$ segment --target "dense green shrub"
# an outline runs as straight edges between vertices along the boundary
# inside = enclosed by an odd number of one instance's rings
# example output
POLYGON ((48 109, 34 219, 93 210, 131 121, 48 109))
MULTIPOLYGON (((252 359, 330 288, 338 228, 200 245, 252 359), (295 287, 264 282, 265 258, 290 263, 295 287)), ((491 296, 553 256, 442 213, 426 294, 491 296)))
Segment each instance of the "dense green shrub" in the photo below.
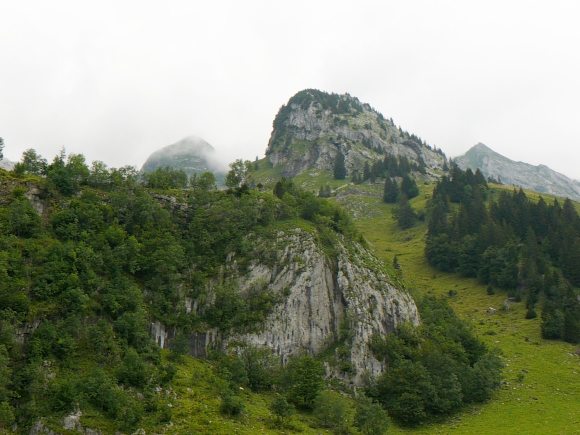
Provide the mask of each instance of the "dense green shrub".
POLYGON ((163 167, 155 170, 156 171, 145 173, 143 176, 147 187, 158 189, 162 189, 185 188, 188 183, 188 178, 186 173, 182 170, 174 169, 167 167, 163 167))
POLYGON ((260 348, 252 346, 246 346, 241 352, 240 356, 244 364, 248 379, 248 385, 252 390, 257 392, 269 390, 273 387, 275 383, 279 382, 280 370, 279 358, 275 356, 269 348, 260 348))
POLYGON ((117 371, 117 378, 120 383, 135 387, 143 387, 146 383, 149 375, 147 366, 138 353, 132 348, 128 348, 117 371))
POLYGON ((313 414, 320 426, 326 428, 332 429, 335 434, 346 434, 350 433, 350 428, 352 424, 353 416, 349 401, 339 393, 330 390, 320 391, 313 404, 313 414))
POLYGON ((0 429, 8 431, 12 426, 15 421, 14 409, 11 404, 7 401, 0 401, 0 429))
POLYGON ((234 395, 228 391, 222 397, 220 408, 221 413, 228 416, 235 417, 241 415, 244 411, 245 407, 243 402, 240 397, 234 395))
POLYGON ((387 413, 381 406, 365 396, 362 396, 357 399, 356 408, 356 413, 354 417, 354 424, 361 433, 365 435, 382 435, 386 433, 389 426, 389 418, 387 413))
POLYGON ((400 325, 395 334, 384 337, 375 337, 371 347, 376 356, 388 363, 389 368, 369 391, 389 412, 391 416, 406 425, 416 425, 440 415, 448 415, 456 412, 467 403, 487 401, 500 384, 502 364, 501 359, 495 354, 489 351, 473 334, 469 327, 455 315, 445 300, 428 297, 422 300, 419 306, 423 323, 419 329, 409 325, 400 325))
POLYGON ((277 425, 280 427, 284 425, 288 418, 292 416, 295 410, 293 405, 287 401, 287 399, 282 395, 278 394, 272 403, 270 407, 271 412, 275 415, 277 425))
POLYGON ((309 356, 300 356, 291 359, 285 370, 283 382, 288 400, 296 406, 303 409, 312 409, 317 396, 324 386, 323 378, 324 374, 324 369, 321 362, 309 356))
POLYGON ((66 413, 74 410, 75 406, 80 402, 82 395, 82 391, 76 378, 64 375, 58 378, 53 381, 50 386, 48 396, 50 398, 49 403, 52 410, 63 413, 66 413))

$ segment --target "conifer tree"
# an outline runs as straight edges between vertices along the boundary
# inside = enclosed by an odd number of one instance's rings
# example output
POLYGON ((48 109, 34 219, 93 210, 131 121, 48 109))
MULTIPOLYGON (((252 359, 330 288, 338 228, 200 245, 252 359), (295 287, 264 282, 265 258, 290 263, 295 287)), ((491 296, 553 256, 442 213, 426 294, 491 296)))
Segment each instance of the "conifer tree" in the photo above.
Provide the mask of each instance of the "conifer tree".
POLYGON ((412 227, 415 223, 416 219, 416 215, 414 211, 408 201, 408 198, 403 194, 402 194, 399 201, 399 204, 396 211, 396 217, 398 225, 401 229, 407 229, 412 227))
POLYGON ((399 190, 396 181, 389 177, 387 177, 385 181, 383 198, 384 202, 389 203, 396 203, 398 199, 399 195, 399 190))
POLYGON ((429 215, 428 226, 428 235, 432 236, 438 234, 447 232, 448 228, 447 214, 449 210, 449 207, 444 197, 437 197, 433 199, 429 215))
POLYGON ((365 162, 364 168, 363 171, 363 181, 366 181, 370 179, 371 175, 370 168, 368 162, 365 162))
POLYGON ((408 199, 411 199, 419 195, 419 190, 417 185, 414 179, 413 179, 408 175, 404 175, 402 180, 401 187, 401 192, 406 195, 408 199))
POLYGON ((347 173, 345 165, 345 158, 341 151, 339 150, 337 154, 334 166, 334 178, 340 180, 342 180, 346 178, 346 173, 347 173))

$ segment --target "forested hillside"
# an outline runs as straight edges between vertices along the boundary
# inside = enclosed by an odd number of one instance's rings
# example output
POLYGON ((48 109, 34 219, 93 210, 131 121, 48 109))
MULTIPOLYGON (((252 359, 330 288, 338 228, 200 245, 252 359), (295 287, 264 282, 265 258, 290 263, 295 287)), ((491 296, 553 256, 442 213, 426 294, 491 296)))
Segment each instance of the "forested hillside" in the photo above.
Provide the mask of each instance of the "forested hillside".
POLYGON ((283 180, 271 190, 252 186, 252 165, 236 162, 227 178, 228 190, 217 190, 211 173, 188 179, 179 171, 162 168, 143 179, 133 168, 110 169, 98 161, 87 167, 83 155, 59 155, 50 163, 30 149, 12 172, 0 172, 0 372, 0 426, 5 431, 27 432, 33 426, 37 432, 93 429, 108 433, 146 428, 146 432, 194 427, 225 433, 249 419, 270 430, 325 428, 330 430, 381 433, 389 422, 383 407, 401 424, 414 425, 456 412, 465 404, 487 400, 499 383, 500 362, 449 309, 444 301, 429 299, 419 304, 424 325, 417 328, 411 303, 394 271, 380 264, 367 251, 348 215, 338 206, 283 180), (295 305, 283 305, 298 291, 314 294, 307 282, 276 287, 242 278, 265 269, 307 271, 316 257, 328 268, 323 274, 338 272, 349 279, 332 285, 344 295, 332 306, 339 317, 322 350, 294 348, 283 359, 274 347, 231 341, 237 337, 253 340, 275 313, 292 316, 295 305), (212 421, 205 420, 208 409, 184 408, 192 394, 200 396, 212 410, 212 421), (204 363, 191 363, 190 355, 199 351, 199 335, 221 337, 202 346, 204 363), (312 250, 294 255, 291 240, 311 240, 312 250), (162 325, 169 332, 155 343, 151 324, 162 325), (350 380, 366 379, 355 402, 350 380), (359 367, 375 367, 377 376, 363 377, 359 367), (285 251, 293 254, 282 265, 275 262, 285 251), (386 311, 376 313, 365 294, 386 311), (276 240, 283 244, 268 247, 259 240, 276 240), (201 372, 209 384, 198 383, 201 372), (247 396, 246 389, 262 396, 247 396), (255 403, 266 403, 256 410, 255 403))
POLYGON ((536 202, 530 200, 522 190, 510 192, 502 190, 493 196, 480 172, 463 171, 453 165, 450 174, 442 178, 435 188, 430 205, 430 215, 425 252, 430 264, 443 271, 453 271, 467 277, 476 277, 482 282, 489 285, 488 292, 493 293, 495 288, 502 288, 517 301, 525 299, 527 309, 526 318, 535 318, 538 303, 542 305, 542 333, 545 338, 556 339, 560 338, 575 343, 580 342, 580 304, 577 291, 573 289, 580 286, 580 218, 570 199, 546 203, 542 197, 536 202))

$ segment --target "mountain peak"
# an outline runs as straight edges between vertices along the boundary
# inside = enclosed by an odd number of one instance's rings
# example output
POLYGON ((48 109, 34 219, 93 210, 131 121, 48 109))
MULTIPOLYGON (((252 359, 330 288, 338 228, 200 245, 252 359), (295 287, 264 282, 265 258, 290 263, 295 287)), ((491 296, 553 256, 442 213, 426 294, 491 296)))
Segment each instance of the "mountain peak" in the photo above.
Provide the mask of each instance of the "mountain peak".
POLYGON ((15 163, 7 159, 0 159, 0 168, 7 170, 11 170, 14 168, 15 164, 15 163))
POLYGON ((190 135, 174 143, 164 147, 152 153, 148 158, 142 167, 142 171, 146 172, 150 172, 162 167, 170 167, 183 170, 189 175, 206 171, 217 172, 221 172, 222 168, 218 162, 215 150, 212 145, 200 137, 194 135, 190 135))
POLYGON ((420 138, 403 130, 368 104, 347 93, 343 94, 330 93, 314 89, 305 89, 295 94, 280 109, 273 122, 273 129, 266 153, 273 166, 280 166, 285 176, 294 176, 306 170, 313 169, 331 171, 338 155, 343 154, 348 175, 362 171, 365 163, 371 164, 388 156, 404 157, 428 171, 432 169, 444 167, 445 157, 443 153, 430 147, 420 138))
POLYGON ((496 156, 499 158, 506 158, 500 154, 487 145, 481 142, 478 142, 478 143, 470 148, 466 153, 467 156, 467 154, 490 155, 496 156))
POLYGON ((464 169, 480 170, 486 177, 499 180, 505 184, 511 184, 539 192, 580 200, 580 185, 573 180, 551 169, 545 165, 534 166, 527 163, 514 161, 498 153, 482 143, 478 143, 468 150, 465 154, 454 159, 458 166, 464 169))
POLYGON ((477 144, 473 146, 470 150, 487 151, 493 151, 492 149, 483 143, 482 142, 478 142, 477 144))

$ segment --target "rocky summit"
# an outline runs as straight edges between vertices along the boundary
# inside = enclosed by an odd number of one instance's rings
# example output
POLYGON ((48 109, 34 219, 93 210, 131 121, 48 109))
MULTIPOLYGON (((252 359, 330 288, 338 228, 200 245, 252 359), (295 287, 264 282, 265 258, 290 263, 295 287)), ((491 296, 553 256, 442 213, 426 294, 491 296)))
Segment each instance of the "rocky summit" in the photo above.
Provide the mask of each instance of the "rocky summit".
POLYGON ((478 169, 487 177, 499 181, 504 184, 511 184, 538 192, 580 200, 580 182, 572 179, 543 165, 534 166, 527 163, 514 161, 496 152, 484 144, 478 143, 464 154, 454 160, 461 169, 478 169))
POLYGON ((348 94, 331 94, 313 89, 308 89, 299 92, 289 99, 287 104, 281 107, 273 123, 273 129, 266 153, 267 157, 274 167, 281 167, 285 176, 294 176, 305 170, 312 169, 331 170, 339 152, 344 156, 346 169, 350 175, 353 170, 388 156, 406 157, 409 161, 426 169, 427 173, 444 166, 446 158, 442 152, 431 147, 415 135, 407 133, 369 105, 348 94))

